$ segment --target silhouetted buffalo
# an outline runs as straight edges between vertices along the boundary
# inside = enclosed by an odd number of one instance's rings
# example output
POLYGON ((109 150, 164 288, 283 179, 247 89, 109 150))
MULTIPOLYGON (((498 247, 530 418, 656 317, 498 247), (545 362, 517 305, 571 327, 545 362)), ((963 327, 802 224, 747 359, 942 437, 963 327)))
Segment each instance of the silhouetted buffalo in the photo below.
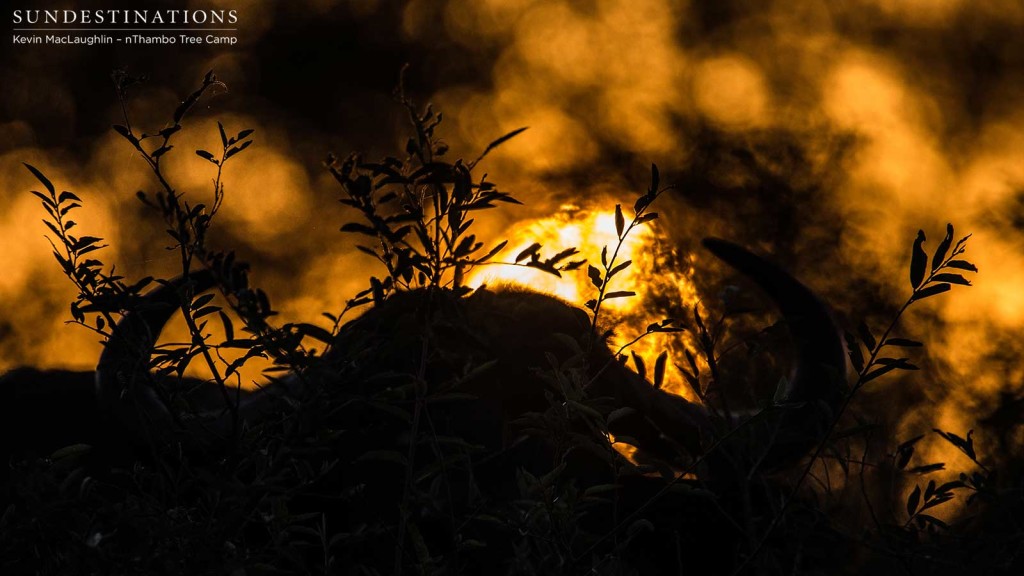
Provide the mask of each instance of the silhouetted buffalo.
MULTIPOLYGON (((605 345, 588 345, 590 322, 586 313, 556 298, 524 289, 506 288, 498 291, 480 290, 460 299, 443 290, 400 292, 344 327, 323 360, 320 379, 326 366, 353 373, 353 362, 365 378, 368 371, 389 372, 392 376, 414 374, 425 361, 419 356, 424 326, 432 322, 438 346, 450 353, 447 361, 426 360, 431 382, 450 378, 467 365, 494 364, 457 390, 479 399, 471 412, 481 417, 472 427, 487 427, 488 449, 498 449, 514 435, 509 424, 524 413, 547 409, 550 386, 537 373, 551 368, 547 352, 565 360, 573 351, 553 335, 570 336, 583 349, 589 347, 587 396, 609 398, 608 409, 633 408, 635 415, 617 419, 611 433, 636 439, 640 449, 664 455, 667 449, 698 455, 702 447, 750 413, 733 414, 731 423, 721 423, 721 414, 657 389, 614 360, 605 345), (364 358, 352 357, 357 347, 364 358), (367 350, 377 357, 370 363, 367 350)), ((233 424, 228 410, 215 404, 188 414, 173 415, 152 388, 152 377, 145 371, 153 345, 165 323, 177 309, 184 279, 178 279, 149 293, 138 313, 126 315, 105 347, 95 375, 95 397, 92 388, 93 373, 20 369, 4 374, 2 390, 13 418, 46 420, 45 437, 7 439, 51 446, 72 438, 70 430, 86 430, 102 419, 113 419, 136 440, 151 432, 168 441, 182 432, 203 444, 216 444, 216 437, 228 435, 233 424), (98 398, 99 414, 87 407, 98 398)), ((846 360, 840 334, 825 306, 802 284, 774 265, 729 242, 709 239, 704 244, 717 256, 748 276, 772 298, 785 318, 796 347, 788 391, 774 403, 788 406, 769 461, 781 464, 797 459, 821 438, 815 434, 840 399, 846 360)), ((301 382, 315 376, 288 377, 239 398, 239 420, 253 422, 279 405, 282 397, 300 396, 301 382)), ((201 271, 190 278, 196 294, 214 287, 212 275, 201 271)), ((220 398, 219 394, 207 389, 196 394, 201 405, 220 398)))
MULTIPOLYGON (((344 372, 349 382, 374 381, 379 386, 396 386, 396 378, 413 376, 424 380, 429 393, 442 386, 457 384, 454 391, 474 397, 462 409, 468 421, 450 423, 492 452, 505 448, 517 436, 512 423, 523 414, 547 410, 552 392, 561 402, 566 394, 538 375, 574 352, 554 335, 568 336, 583 350, 590 348, 584 393, 591 398, 608 398, 607 409, 633 408, 632 416, 617 419, 610 432, 635 439, 639 449, 664 456, 669 450, 693 457, 738 420, 751 414, 730 415, 731 422, 723 422, 720 413, 661 391, 615 361, 605 345, 588 345, 590 323, 586 313, 551 296, 520 289, 480 290, 462 298, 443 290, 423 290, 398 293, 345 326, 324 356, 318 373, 286 377, 241 397, 237 414, 240 421, 254 423, 289 396, 298 400, 310 379, 322 384, 344 372), (466 382, 456 383, 460 371, 490 363, 490 368, 466 382)), ((748 276, 772 298, 785 318, 796 350, 788 390, 774 402, 787 408, 775 411, 778 428, 764 461, 773 467, 797 460, 821 439, 821 433, 841 398, 846 359, 841 336, 824 304, 807 288, 778 267, 733 244, 709 238, 704 245, 718 257, 748 276)), ((153 344, 167 320, 178 307, 182 278, 152 292, 140 313, 125 316, 105 348, 95 375, 100 408, 138 436, 155 432, 164 441, 187 438, 208 446, 229 435, 234 424, 230 412, 222 406, 174 416, 153 391, 151 375, 145 370, 153 344)), ((213 288, 214 280, 204 271, 191 277, 195 294, 213 288)))
MULTIPOLYGON (((95 396, 85 391, 92 374, 14 372, 5 377, 7 389, 19 380, 37 379, 41 393, 53 392, 52 401, 38 402, 32 412, 52 410, 50 445, 76 441, 74 431, 58 432, 66 418, 87 442, 89 426, 113 428, 119 442, 152 448, 183 446, 187 453, 223 450, 239 426, 252 427, 282 416, 301 420, 312 398, 340 408, 320 409, 316 420, 300 424, 307 431, 318 426, 344 432, 337 447, 344 474, 362 475, 357 483, 348 478, 341 484, 365 486, 367 507, 392 502, 402 490, 402 475, 384 465, 368 467, 362 457, 369 452, 399 453, 416 440, 416 426, 429 431, 427 438, 457 439, 458 449, 426 445, 410 453, 417 462, 460 456, 448 462, 449 491, 505 497, 515 490, 519 470, 538 476, 559 468, 583 488, 606 483, 618 485, 617 511, 594 519, 595 534, 612 529, 611 520, 637 512, 656 496, 666 508, 648 515, 693 539, 686 547, 709 545, 733 528, 707 525, 716 512, 706 503, 664 494, 665 480, 643 476, 615 477, 610 461, 618 458, 601 436, 606 430, 636 445, 640 461, 662 460, 678 470, 686 468, 743 422, 757 416, 758 433, 742 435, 762 471, 790 467, 820 442, 842 400, 846 366, 843 342, 826 306, 806 287, 773 264, 733 244, 712 238, 703 242, 711 252, 758 284, 779 307, 792 338, 794 360, 788 386, 767 410, 724 413, 661 391, 619 362, 603 342, 592 343, 589 315, 554 297, 523 289, 479 290, 462 297, 444 289, 398 292, 343 327, 321 359, 300 373, 290 374, 238 397, 235 411, 224 406, 219 389, 208 383, 192 396, 199 409, 171 410, 154 387, 155 376, 148 371, 154 344, 166 322, 180 306, 184 286, 197 294, 215 287, 214 275, 203 270, 150 291, 136 311, 125 315, 106 345, 95 373, 95 396), (545 418, 565 415, 563 429, 536 433, 545 418), (388 414, 367 407, 374 403, 392 406, 388 414)), ((711 456, 704 465, 688 469, 713 482, 729 482, 727 459, 711 456)), ((345 518, 360 517, 348 509, 345 518)))

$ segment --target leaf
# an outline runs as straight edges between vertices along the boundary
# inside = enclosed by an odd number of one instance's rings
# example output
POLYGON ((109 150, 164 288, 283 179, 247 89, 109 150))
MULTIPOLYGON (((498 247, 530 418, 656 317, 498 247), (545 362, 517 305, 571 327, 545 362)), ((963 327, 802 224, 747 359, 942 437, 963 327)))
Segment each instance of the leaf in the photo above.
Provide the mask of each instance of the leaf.
POLYGON ((223 148, 227 148, 228 144, 228 140, 222 124, 219 120, 217 124, 223 148))
POLYGON ((936 490, 936 494, 942 494, 951 492, 954 490, 964 488, 965 484, 959 480, 955 480, 953 481, 947 482, 939 486, 936 490))
POLYGON ((950 493, 948 494, 938 495, 933 498, 929 500, 922 506, 921 510, 926 510, 940 505, 953 499, 954 495, 950 493))
POLYGON ((239 349, 243 349, 245 350, 252 349, 254 345, 253 341, 248 339, 232 339, 224 341, 221 345, 222 348, 239 349))
POLYGON ((878 378, 887 373, 898 368, 897 365, 890 364, 888 365, 884 365, 880 368, 874 370, 866 374, 862 379, 862 383, 866 383, 873 380, 878 378))
POLYGON ((934 276, 934 280, 938 282, 947 282, 953 284, 971 286, 970 281, 958 274, 942 273, 934 276))
POLYGON ((937 428, 933 430, 946 440, 948 442, 956 447, 971 459, 976 461, 976 454, 973 445, 973 437, 972 439, 973 430, 969 430, 965 438, 962 438, 953 433, 945 432, 937 428))
POLYGON ((85 318, 84 314, 80 308, 80 307, 74 302, 70 304, 70 312, 74 320, 84 324, 85 318))
POLYGON ((656 164, 652 163, 651 168, 651 182, 650 186, 649 195, 654 195, 659 190, 660 182, 660 175, 659 170, 656 164))
POLYGON ((901 338, 888 338, 883 344, 883 346, 911 347, 920 347, 924 345, 920 342, 913 340, 901 338))
POLYGON ((225 160, 244 150, 252 144, 252 140, 248 140, 237 146, 229 149, 225 155, 225 160))
POLYGON ((949 291, 951 289, 951 285, 947 283, 942 283, 929 286, 918 291, 912 296, 912 301, 922 300, 929 297, 949 291))
POLYGON ((319 326, 307 323, 300 323, 295 325, 295 326, 302 335, 311 337, 326 344, 331 344, 334 339, 333 334, 329 331, 319 326))
POLYGON ((516 257, 514 261, 518 263, 534 255, 538 252, 542 245, 538 243, 534 243, 519 253, 516 257))
POLYGON ((617 235, 621 240, 623 234, 624 226, 624 218, 620 204, 616 204, 615 211, 615 224, 617 235))
POLYGON ((208 306, 199 310, 194 313, 194 319, 198 319, 200 318, 216 312, 220 312, 221 310, 220 306, 208 306))
POLYGON ((675 365, 677 368, 683 375, 691 389, 697 398, 703 399, 703 394, 699 380, 696 376, 683 366, 677 363, 675 365))
POLYGON ((229 341, 234 339, 234 329, 233 324, 230 318, 222 311, 220 311, 219 316, 222 323, 225 334, 225 340, 229 341))
POLYGON ((205 294, 197 297, 192 301, 191 308, 192 310, 196 310, 202 307, 208 303, 214 298, 215 294, 205 294))
POLYGON ((635 351, 630 351, 633 360, 636 367, 637 372, 641 378, 646 379, 646 368, 645 364, 643 360, 635 351))
MULTIPOLYGON (((471 234, 463 238, 456 247, 453 253, 456 257, 466 256, 477 250, 483 244, 475 243, 475 235, 471 234)), ((452 212, 449 214, 453 214, 456 212, 452 212)))
POLYGON ((39 220, 45 224, 46 224, 46 228, 50 229, 50 233, 51 232, 59 237, 63 236, 57 228, 56 225, 48 220, 39 220))
POLYGON ((195 152, 197 156, 198 156, 211 162, 216 162, 212 153, 208 151, 204 150, 196 150, 195 152))
POLYGON ((525 266, 537 269, 560 278, 561 274, 558 269, 547 262, 542 262, 538 260, 531 260, 525 264, 525 266))
POLYGON ((375 277, 370 277, 371 293, 375 306, 378 306, 382 305, 385 298, 384 288, 380 280, 375 277))
POLYGON ((67 191, 62 191, 58 198, 58 204, 62 204, 68 201, 81 202, 81 200, 78 196, 71 192, 67 191))
POLYGON ((563 260, 571 256, 578 254, 578 250, 574 247, 564 250, 547 259, 547 263, 552 264, 558 264, 563 260))
POLYGON ((601 494, 618 490, 620 486, 615 484, 600 484, 587 488, 584 492, 584 497, 592 497, 601 494))
POLYGON ((600 289, 603 283, 600 270, 592 265, 588 265, 588 275, 593 285, 600 289))
POLYGON ((637 410, 631 407, 621 407, 610 412, 607 418, 607 423, 609 426, 614 422, 624 417, 632 415, 637 413, 637 410))
POLYGON ((627 260, 615 266, 609 273, 608 276, 610 278, 614 276, 631 265, 633 261, 627 260))
POLYGON ((862 322, 858 327, 858 332, 861 339, 869 351, 870 350, 874 350, 877 343, 869 328, 865 322, 862 322))
POLYGON ((491 142, 479 156, 476 160, 469 164, 469 167, 472 168, 483 159, 486 155, 499 146, 528 129, 528 127, 521 127, 506 134, 491 142))
POLYGON ((631 291, 614 291, 606 294, 604 298, 606 300, 618 298, 628 297, 635 296, 635 292, 631 291))
POLYGON ((53 199, 38 191, 33 190, 29 192, 39 198, 42 202, 47 211, 53 214, 53 209, 55 206, 53 199))
POLYGON ((946 267, 965 270, 973 272, 979 272, 975 265, 967 261, 963 260, 952 260, 947 263, 946 267))
POLYGON ((916 290, 921 284, 924 278, 927 264, 927 256, 923 249, 923 244, 926 238, 923 230, 919 230, 917 237, 913 244, 912 257, 910 271, 910 279, 912 287, 916 290))
POLYGON ((889 358, 879 358, 875 361, 879 364, 887 366, 893 366, 896 368, 906 370, 919 370, 917 366, 910 363, 908 358, 901 358, 897 359, 889 358))
POLYGON ((953 228, 952 224, 947 224, 947 228, 946 235, 937 248, 932 260, 931 271, 933 272, 938 269, 945 257, 953 241, 953 228))
POLYGON ((158 134, 165 139, 169 139, 172 135, 181 130, 181 125, 174 125, 159 131, 158 134))
POLYGON ((340 227, 340 232, 359 233, 373 237, 377 236, 376 230, 364 224, 353 222, 349 222, 340 227))
POLYGON ((904 450, 908 448, 913 448, 914 445, 919 443, 926 436, 922 434, 917 436, 916 436, 905 442, 899 445, 900 446, 895 449, 900 450, 904 450))
POLYGON ((77 251, 96 243, 102 241, 102 238, 90 236, 83 236, 74 243, 72 248, 77 251))
POLYGON ((498 244, 490 249, 488 253, 481 257, 476 260, 476 263, 482 263, 488 261, 504 248, 507 244, 509 240, 504 240, 498 244))
POLYGON ((897 451, 896 464, 898 469, 905 469, 914 453, 915 449, 915 444, 921 440, 925 435, 919 435, 906 441, 898 446, 897 451))
POLYGON ((699 376, 700 374, 699 366, 697 365, 695 356, 688 349, 684 349, 684 353, 692 370, 692 374, 695 376, 699 376))
POLYGON ((55 196, 55 189, 52 183, 37 169, 33 166, 27 163, 23 163, 24 166, 42 183, 46 189, 50 192, 51 196, 55 196))
POLYGON ((939 471, 945 470, 945 463, 933 463, 915 467, 908 470, 908 472, 913 474, 924 475, 939 471))
POLYGON ((654 385, 657 390, 663 387, 666 364, 668 354, 667 351, 662 351, 656 359, 654 371, 654 385))
POLYGON ((162 146, 156 150, 151 153, 151 157, 155 159, 160 157, 169 151, 174 147, 172 146, 162 146))
POLYGON ((634 204, 634 213, 640 213, 649 206, 653 199, 651 195, 643 195, 636 200, 634 204))
POLYGON ((138 142, 137 138, 133 136, 131 132, 126 126, 120 125, 113 125, 112 128, 119 134, 133 143, 137 143, 138 142))
POLYGON ((908 515, 913 516, 917 510, 921 495, 921 489, 919 485, 915 485, 915 488, 909 496, 906 505, 908 515))

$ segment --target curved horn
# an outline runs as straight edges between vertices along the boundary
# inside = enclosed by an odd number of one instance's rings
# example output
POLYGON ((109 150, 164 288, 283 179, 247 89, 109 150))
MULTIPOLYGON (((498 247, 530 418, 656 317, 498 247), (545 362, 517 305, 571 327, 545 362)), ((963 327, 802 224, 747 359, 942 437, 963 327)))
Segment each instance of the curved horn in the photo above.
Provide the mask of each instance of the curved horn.
POLYGON ((714 238, 705 238, 702 244, 718 258, 749 278, 769 296, 782 314, 795 346, 794 362, 783 397, 775 400, 781 406, 778 433, 764 461, 766 465, 777 466, 799 459, 822 440, 829 423, 843 401, 846 372, 846 350, 840 330, 834 321, 828 307, 809 289, 778 266, 731 242, 714 238))
MULTIPOLYGON (((183 290, 190 289, 196 295, 213 288, 216 283, 210 270, 201 270, 174 279, 146 294, 136 310, 128 313, 119 321, 105 345, 96 370, 96 396, 102 412, 111 416, 127 429, 142 438, 147 436, 159 446, 179 440, 206 447, 231 435, 235 427, 228 408, 208 409, 177 417, 171 413, 154 388, 155 377, 147 371, 154 347, 164 326, 181 306, 183 290)), ((239 420, 243 421, 271 407, 269 400, 282 393, 280 387, 269 387, 274 391, 250 393, 241 398, 238 407, 239 420)))
POLYGON ((152 386, 153 380, 148 371, 149 361, 155 345, 164 326, 179 308, 183 291, 190 285, 195 293, 211 289, 214 283, 212 275, 208 270, 178 277, 148 293, 135 311, 126 313, 114 328, 104 347, 95 373, 96 395, 101 411, 112 416, 129 430, 142 433, 175 429, 175 420, 152 386))

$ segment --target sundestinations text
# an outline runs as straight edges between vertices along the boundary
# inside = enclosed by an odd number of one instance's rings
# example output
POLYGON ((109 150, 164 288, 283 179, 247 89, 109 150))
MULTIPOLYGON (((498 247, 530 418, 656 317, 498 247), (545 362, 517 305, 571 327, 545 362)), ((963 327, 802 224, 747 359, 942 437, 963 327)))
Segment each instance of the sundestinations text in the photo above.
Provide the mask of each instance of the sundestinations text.
POLYGON ((237 10, 191 10, 179 9, 157 10, 116 9, 62 10, 18 9, 12 11, 12 24, 50 24, 54 25, 71 24, 85 25, 94 24, 127 25, 166 24, 236 24, 238 20, 237 10))

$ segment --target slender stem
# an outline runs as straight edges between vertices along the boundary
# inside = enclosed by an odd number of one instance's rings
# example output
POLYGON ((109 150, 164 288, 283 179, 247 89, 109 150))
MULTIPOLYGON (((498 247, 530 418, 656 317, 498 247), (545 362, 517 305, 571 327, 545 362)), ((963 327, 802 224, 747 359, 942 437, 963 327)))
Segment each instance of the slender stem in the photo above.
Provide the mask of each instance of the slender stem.
MULTIPOLYGON (((649 191, 652 196, 644 207, 634 213, 633 219, 624 229, 620 236, 617 229, 617 241, 612 254, 607 263, 603 262, 604 270, 604 277, 598 289, 598 293, 592 313, 590 331, 591 337, 588 343, 588 353, 592 351, 597 337, 597 326, 601 310, 610 280, 610 272, 614 269, 618 255, 631 231, 640 224, 641 219, 649 208, 661 193, 672 187, 666 187, 661 189, 649 191)), ((617 205, 616 210, 617 214, 621 212, 621 205, 617 205)))
POLYGON ((830 423, 827 429, 779 512, 772 520, 765 532, 752 552, 733 573, 734 576, 740 574, 759 555, 767 541, 789 508, 806 479, 815 462, 819 459, 843 415, 849 406, 854 396, 867 382, 866 378, 877 359, 888 337, 910 305, 917 300, 919 295, 949 263, 954 258, 964 251, 955 250, 938 266, 933 269, 925 280, 918 285, 890 322, 883 334, 876 342, 868 360, 858 374, 858 379, 845 396, 842 403, 830 423))
POLYGON ((597 336, 597 325, 600 312, 610 279, 608 275, 610 271, 614 268, 618 254, 624 244, 625 239, 636 224, 637 219, 642 213, 642 211, 635 215, 634 219, 618 238, 612 255, 604 265, 605 271, 604 279, 601 283, 593 311, 590 332, 592 336, 588 346, 592 349, 597 336))
MULTIPOLYGON (((197 255, 203 260, 208 254, 200 244, 191 245, 185 241, 186 235, 196 240, 198 235, 193 222, 192 231, 188 230, 189 218, 182 212, 177 202, 178 194, 165 177, 160 167, 159 157, 155 158, 142 148, 140 140, 133 135, 123 95, 118 92, 128 133, 133 137, 135 146, 150 167, 161 186, 169 196, 169 201, 173 207, 177 230, 179 236, 178 243, 181 260, 182 273, 187 276, 191 268, 193 256, 197 255)), ((193 294, 185 294, 179 303, 182 314, 192 338, 192 344, 200 349, 201 354, 222 394, 223 400, 231 412, 233 423, 233 433, 237 434, 239 428, 237 404, 231 401, 227 388, 227 384, 220 371, 191 312, 191 305, 193 294)), ((222 166, 226 156, 226 149, 222 155, 222 161, 218 165, 218 172, 215 185, 219 189, 222 166)), ((167 145, 170 137, 165 135, 163 145, 167 145)), ((218 194, 215 190, 215 202, 218 194)))

